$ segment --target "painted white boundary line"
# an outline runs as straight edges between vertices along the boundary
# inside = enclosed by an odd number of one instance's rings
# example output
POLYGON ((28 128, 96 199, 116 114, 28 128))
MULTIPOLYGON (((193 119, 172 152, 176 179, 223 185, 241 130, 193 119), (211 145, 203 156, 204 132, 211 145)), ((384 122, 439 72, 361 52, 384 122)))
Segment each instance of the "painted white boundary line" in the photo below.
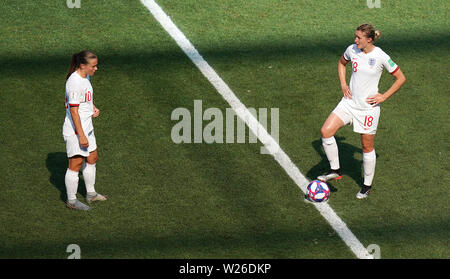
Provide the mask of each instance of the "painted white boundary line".
MULTIPOLYGON (((264 145, 274 158, 303 192, 306 192, 306 188, 309 182, 290 159, 287 154, 283 151, 275 140, 269 135, 265 129, 255 118, 241 102, 227 85, 207 62, 203 58, 191 43, 154 0, 141 0, 142 4, 146 7, 166 31, 175 41, 183 51, 192 61, 218 92, 229 104, 235 112, 237 116, 241 118, 264 145)), ((355 255, 359 258, 367 259, 373 257, 328 204, 326 203, 315 203, 314 205, 321 214, 338 234, 355 255)))

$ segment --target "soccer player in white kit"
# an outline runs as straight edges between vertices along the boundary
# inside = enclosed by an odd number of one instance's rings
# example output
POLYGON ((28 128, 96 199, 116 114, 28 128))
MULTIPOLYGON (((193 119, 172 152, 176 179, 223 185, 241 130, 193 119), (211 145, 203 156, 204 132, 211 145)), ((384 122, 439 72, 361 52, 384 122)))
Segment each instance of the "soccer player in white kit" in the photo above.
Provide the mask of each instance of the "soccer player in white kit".
POLYGON ((341 127, 353 124, 353 131, 360 134, 363 152, 364 183, 356 196, 359 199, 366 198, 370 192, 375 171, 376 157, 374 146, 374 140, 380 114, 380 105, 398 91, 407 79, 394 61, 382 50, 373 43, 380 37, 381 33, 369 24, 362 24, 355 30, 355 43, 348 47, 338 62, 338 73, 343 95, 342 99, 326 120, 321 128, 322 144, 330 165, 330 170, 327 174, 319 176, 318 180, 327 181, 342 178, 338 153, 338 147, 334 136, 341 127), (397 79, 388 90, 382 94, 378 92, 378 84, 384 68, 397 79), (349 62, 352 68, 352 73, 349 86, 346 81, 346 66, 349 62))
POLYGON ((96 173, 96 164, 98 157, 97 148, 92 119, 99 116, 100 110, 96 108, 93 102, 93 90, 90 80, 90 76, 93 76, 97 69, 98 59, 96 55, 89 51, 83 51, 72 55, 71 66, 66 81, 65 96, 66 94, 66 114, 63 126, 63 137, 66 143, 66 149, 69 162, 65 177, 65 182, 67 194, 67 207, 78 210, 90 210, 91 207, 79 201, 76 197, 79 178, 78 174, 81 168, 86 187, 86 200, 88 203, 107 200, 107 196, 96 193, 94 186, 96 173))

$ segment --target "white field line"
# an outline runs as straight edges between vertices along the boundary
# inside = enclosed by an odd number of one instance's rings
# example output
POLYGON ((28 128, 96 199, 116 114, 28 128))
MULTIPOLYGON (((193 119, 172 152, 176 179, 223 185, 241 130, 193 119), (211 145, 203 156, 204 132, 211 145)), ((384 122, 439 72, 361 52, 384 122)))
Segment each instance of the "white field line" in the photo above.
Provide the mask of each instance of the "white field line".
MULTIPOLYGON (((141 0, 142 4, 146 7, 166 31, 175 41, 186 55, 187 55, 206 78, 216 89, 221 96, 227 101, 238 117, 243 120, 252 131, 264 145, 274 158, 304 193, 309 182, 307 178, 302 174, 296 166, 273 138, 241 102, 235 95, 229 87, 203 58, 196 49, 156 2, 152 0, 141 0)), ((314 205, 321 214, 338 234, 355 255, 359 258, 365 259, 373 257, 328 204, 326 203, 314 203, 314 205)))

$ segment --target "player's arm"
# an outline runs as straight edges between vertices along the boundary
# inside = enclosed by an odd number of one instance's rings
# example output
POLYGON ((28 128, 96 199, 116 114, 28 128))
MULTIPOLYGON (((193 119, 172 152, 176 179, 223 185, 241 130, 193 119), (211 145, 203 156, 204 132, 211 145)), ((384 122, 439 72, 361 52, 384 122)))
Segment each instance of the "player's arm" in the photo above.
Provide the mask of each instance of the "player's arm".
POLYGON ((93 106, 93 110, 94 112, 92 116, 95 118, 99 116, 100 112, 100 111, 94 104, 93 106))
POLYGON ((81 147, 85 148, 89 146, 89 143, 86 137, 82 128, 80 116, 78 112, 79 107, 77 106, 71 106, 70 109, 70 111, 73 123, 74 123, 76 133, 78 134, 80 145, 81 147))
POLYGON ((385 101, 398 91, 406 81, 406 77, 400 69, 398 69, 392 74, 396 80, 395 81, 389 89, 383 94, 378 93, 374 96, 367 98, 366 102, 375 106, 385 101))
POLYGON ((349 61, 344 58, 344 55, 342 55, 338 63, 338 73, 341 87, 344 97, 348 99, 352 99, 352 94, 347 84, 346 79, 346 65, 349 61))
POLYGON ((384 98, 384 100, 387 100, 389 98, 401 88, 406 81, 406 78, 401 69, 399 69, 394 73, 393 74, 394 78, 396 79, 392 86, 383 94, 384 98))

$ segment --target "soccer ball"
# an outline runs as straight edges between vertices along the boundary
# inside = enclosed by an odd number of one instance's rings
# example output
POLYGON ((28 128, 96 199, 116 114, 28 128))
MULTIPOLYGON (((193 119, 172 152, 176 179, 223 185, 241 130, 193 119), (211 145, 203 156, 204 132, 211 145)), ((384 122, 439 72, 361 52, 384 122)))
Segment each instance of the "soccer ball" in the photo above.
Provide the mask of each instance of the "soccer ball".
POLYGON ((310 201, 317 202, 322 202, 327 201, 330 195, 330 189, 327 183, 324 182, 319 180, 313 180, 307 187, 307 194, 306 192, 307 197, 310 201))

